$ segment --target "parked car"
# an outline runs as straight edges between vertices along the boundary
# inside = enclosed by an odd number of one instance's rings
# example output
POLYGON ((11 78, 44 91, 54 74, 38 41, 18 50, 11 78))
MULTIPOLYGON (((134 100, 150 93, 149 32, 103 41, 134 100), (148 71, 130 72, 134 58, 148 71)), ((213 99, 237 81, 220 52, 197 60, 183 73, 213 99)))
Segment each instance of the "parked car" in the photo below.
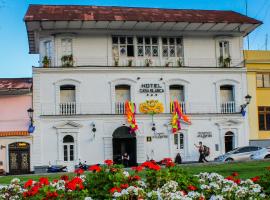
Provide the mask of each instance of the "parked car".
POLYGON ((222 155, 221 155, 214 159, 217 162, 224 162, 241 161, 250 160, 250 157, 253 153, 262 149, 261 147, 253 146, 243 146, 245 147, 240 147, 233 149, 233 150, 226 153, 222 155))
POLYGON ((257 160, 270 159, 270 147, 266 148, 262 148, 262 149, 251 154, 250 158, 253 160, 257 160))

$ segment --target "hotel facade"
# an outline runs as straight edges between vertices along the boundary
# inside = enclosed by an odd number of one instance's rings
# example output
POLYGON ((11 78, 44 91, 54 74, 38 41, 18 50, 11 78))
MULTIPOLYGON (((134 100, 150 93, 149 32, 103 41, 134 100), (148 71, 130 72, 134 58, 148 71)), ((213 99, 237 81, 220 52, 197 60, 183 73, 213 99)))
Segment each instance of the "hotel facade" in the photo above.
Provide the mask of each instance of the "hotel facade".
POLYGON ((64 6, 30 5, 24 19, 28 35, 30 53, 40 55, 40 66, 33 67, 33 102, 35 131, 33 137, 31 164, 32 170, 49 164, 68 165, 71 169, 81 160, 89 164, 102 163, 106 159, 118 160, 125 151, 129 154, 131 164, 141 163, 148 159, 160 160, 166 157, 174 158, 178 152, 184 161, 193 161, 198 159, 198 152, 194 145, 201 141, 211 149, 210 159, 239 146, 249 145, 249 133, 248 118, 241 115, 240 108, 245 102, 247 91, 246 69, 244 65, 243 51, 243 38, 262 23, 261 22, 234 12, 228 11, 184 10, 141 8, 82 6, 64 6), (181 130, 173 135, 171 123, 173 108, 172 103, 175 99, 179 101, 183 112, 190 118, 191 124, 181 123, 181 130), (134 134, 130 133, 130 125, 126 119, 125 101, 135 102, 138 129, 134 134), (154 114, 140 112, 139 106, 147 101, 153 100, 164 108, 163 112, 154 114))

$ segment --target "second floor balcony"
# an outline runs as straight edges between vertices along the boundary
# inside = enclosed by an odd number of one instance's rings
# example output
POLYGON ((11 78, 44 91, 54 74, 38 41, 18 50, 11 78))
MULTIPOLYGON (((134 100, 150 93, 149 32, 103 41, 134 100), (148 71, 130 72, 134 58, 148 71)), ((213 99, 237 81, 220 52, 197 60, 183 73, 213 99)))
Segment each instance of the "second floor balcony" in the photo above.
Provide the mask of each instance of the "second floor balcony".
MULTIPOLYGON (((61 115, 65 116, 80 115, 86 115, 91 114, 100 115, 104 114, 115 115, 125 115, 125 102, 116 102, 114 106, 114 111, 111 106, 103 103, 84 103, 68 102, 66 103, 60 103, 57 105, 51 103, 47 103, 41 104, 41 115, 61 115)), ((205 103, 187 102, 179 102, 183 113, 188 114, 234 114, 240 112, 240 106, 236 106, 236 102, 232 101, 230 102, 226 102, 222 103, 218 106, 214 104, 205 103)), ((174 106, 171 101, 165 108, 164 114, 170 114, 174 112, 174 106)), ((136 111, 137 114, 140 114, 138 106, 137 106, 136 111)), ((140 105, 138 103, 135 105, 140 105)))

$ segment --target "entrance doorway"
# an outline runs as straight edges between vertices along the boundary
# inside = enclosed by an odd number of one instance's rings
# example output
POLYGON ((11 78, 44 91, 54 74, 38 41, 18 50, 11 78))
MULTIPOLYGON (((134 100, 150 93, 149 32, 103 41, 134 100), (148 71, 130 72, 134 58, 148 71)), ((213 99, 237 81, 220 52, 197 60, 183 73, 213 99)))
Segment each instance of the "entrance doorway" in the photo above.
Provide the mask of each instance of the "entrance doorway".
POLYGON ((130 133, 130 128, 125 126, 122 126, 118 128, 113 132, 113 159, 116 164, 122 164, 122 156, 125 152, 126 153, 129 155, 129 166, 133 166, 137 165, 136 143, 136 137, 135 133, 130 133))
POLYGON ((9 173, 12 174, 25 174, 30 173, 30 146, 28 143, 22 142, 17 142, 15 143, 9 144, 9 173))
POLYGON ((234 134, 231 132, 227 132, 225 135, 225 153, 226 153, 234 149, 234 134))

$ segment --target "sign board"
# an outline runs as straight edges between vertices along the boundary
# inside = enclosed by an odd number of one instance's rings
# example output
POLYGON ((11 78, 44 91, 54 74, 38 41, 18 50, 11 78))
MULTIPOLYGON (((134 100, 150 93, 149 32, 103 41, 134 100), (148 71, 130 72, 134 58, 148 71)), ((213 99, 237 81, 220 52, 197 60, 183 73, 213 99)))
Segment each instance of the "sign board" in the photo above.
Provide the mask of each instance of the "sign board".
POLYGON ((212 137, 212 132, 208 131, 204 131, 206 132, 199 132, 197 133, 197 137, 202 138, 207 138, 208 136, 208 138, 212 137))
POLYGON ((164 90, 161 84, 147 83, 145 84, 141 84, 139 91, 141 93, 147 94, 147 96, 154 96, 154 95, 156 96, 161 93, 164 93, 164 90))

